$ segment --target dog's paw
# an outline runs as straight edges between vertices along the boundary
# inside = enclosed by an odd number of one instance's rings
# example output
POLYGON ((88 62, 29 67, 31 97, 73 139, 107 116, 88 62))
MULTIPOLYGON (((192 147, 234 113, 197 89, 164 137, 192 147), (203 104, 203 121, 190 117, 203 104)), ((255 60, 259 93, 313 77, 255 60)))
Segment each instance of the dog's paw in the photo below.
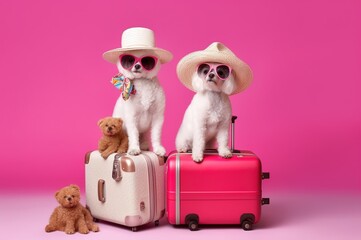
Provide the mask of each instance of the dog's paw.
POLYGON ((137 148, 129 148, 128 150, 128 154, 131 155, 138 155, 142 152, 141 151, 139 147, 137 148))
POLYGON ((159 146, 153 149, 154 151, 157 155, 162 157, 165 156, 166 152, 165 148, 163 146, 159 146))
POLYGON ((183 148, 177 148, 177 151, 180 153, 184 153, 188 151, 189 150, 185 147, 181 147, 183 148))
POLYGON ((224 158, 231 158, 233 155, 231 151, 227 148, 219 148, 218 150, 219 156, 223 157, 224 158))
POLYGON ((198 153, 194 152, 192 154, 192 158, 194 162, 201 163, 203 160, 203 152, 198 153))

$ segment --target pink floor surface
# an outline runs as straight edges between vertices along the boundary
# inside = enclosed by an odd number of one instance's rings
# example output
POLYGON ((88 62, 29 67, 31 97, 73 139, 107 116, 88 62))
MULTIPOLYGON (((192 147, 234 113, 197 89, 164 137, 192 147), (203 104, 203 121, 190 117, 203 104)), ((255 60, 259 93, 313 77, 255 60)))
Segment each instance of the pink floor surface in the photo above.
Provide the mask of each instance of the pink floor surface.
MULTIPOLYGON (((192 232, 183 227, 175 227, 168 224, 165 218, 161 220, 160 224, 157 228, 150 224, 142 228, 137 232, 132 232, 127 228, 104 222, 99 222, 100 232, 96 233, 67 235, 62 232, 45 233, 44 228, 52 211, 57 205, 52 193, 33 193, 7 192, 0 195, 0 219, 1 239, 88 239, 149 239, 166 240, 203 239, 231 240, 236 239, 275 239, 279 240, 286 239, 326 239, 330 240, 349 239, 361 239, 361 193, 267 193, 271 198, 271 204, 263 206, 263 210, 261 220, 252 231, 244 231, 237 226, 201 226, 200 231, 192 232)), ((81 203, 85 203, 84 194, 81 203)))

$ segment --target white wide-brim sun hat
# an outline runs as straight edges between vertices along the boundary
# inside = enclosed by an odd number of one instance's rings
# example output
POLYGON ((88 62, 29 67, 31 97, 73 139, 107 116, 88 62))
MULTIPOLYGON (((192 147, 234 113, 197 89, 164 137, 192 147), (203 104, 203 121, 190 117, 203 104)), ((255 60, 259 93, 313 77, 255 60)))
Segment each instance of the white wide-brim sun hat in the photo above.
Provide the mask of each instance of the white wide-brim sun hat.
POLYGON ((166 50, 159 48, 155 47, 155 40, 154 33, 151 29, 140 27, 130 28, 125 30, 122 34, 121 41, 121 47, 107 51, 107 52, 103 53, 103 58, 108 61, 112 63, 116 64, 120 55, 129 52, 137 50, 144 50, 148 52, 153 53, 159 60, 162 64, 170 61, 173 57, 172 53, 166 50))
POLYGON ((232 74, 234 75, 235 81, 236 86, 234 91, 230 95, 236 94, 244 90, 249 86, 253 79, 252 69, 244 62, 237 57, 234 53, 223 44, 219 42, 214 42, 205 49, 205 50, 193 52, 187 55, 180 60, 177 66, 177 74, 180 81, 188 88, 193 91, 195 91, 192 86, 192 75, 196 72, 199 65, 203 63, 219 63, 227 65, 232 68, 232 74))

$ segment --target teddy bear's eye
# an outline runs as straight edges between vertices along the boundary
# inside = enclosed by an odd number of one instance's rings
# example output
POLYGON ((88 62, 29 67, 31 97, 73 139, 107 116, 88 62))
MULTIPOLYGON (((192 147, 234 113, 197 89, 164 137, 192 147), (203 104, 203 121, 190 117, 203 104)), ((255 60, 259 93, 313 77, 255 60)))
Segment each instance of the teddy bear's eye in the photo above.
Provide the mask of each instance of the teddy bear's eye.
POLYGON ((108 127, 108 124, 104 125, 107 127, 108 127))
POLYGON ((66 196, 64 196, 64 199, 68 197, 66 196))
POLYGON ((72 195, 70 196, 73 198, 76 196, 72 195))

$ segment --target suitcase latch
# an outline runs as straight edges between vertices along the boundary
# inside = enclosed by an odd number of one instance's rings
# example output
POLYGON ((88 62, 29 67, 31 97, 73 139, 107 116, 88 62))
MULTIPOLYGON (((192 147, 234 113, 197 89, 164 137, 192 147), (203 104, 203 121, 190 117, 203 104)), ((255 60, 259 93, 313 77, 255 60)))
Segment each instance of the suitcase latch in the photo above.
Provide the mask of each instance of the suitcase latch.
POLYGON ((270 198, 263 198, 262 197, 261 202, 262 205, 266 205, 270 204, 270 198))
POLYGON ((121 173, 120 166, 119 156, 117 155, 116 155, 114 160, 113 162, 112 177, 114 180, 118 182, 121 181, 122 177, 121 173))
POLYGON ((263 172, 262 175, 262 179, 269 179, 270 177, 270 173, 268 172, 263 172))
POLYGON ((140 204, 140 210, 143 211, 145 210, 145 203, 142 201, 140 204))

